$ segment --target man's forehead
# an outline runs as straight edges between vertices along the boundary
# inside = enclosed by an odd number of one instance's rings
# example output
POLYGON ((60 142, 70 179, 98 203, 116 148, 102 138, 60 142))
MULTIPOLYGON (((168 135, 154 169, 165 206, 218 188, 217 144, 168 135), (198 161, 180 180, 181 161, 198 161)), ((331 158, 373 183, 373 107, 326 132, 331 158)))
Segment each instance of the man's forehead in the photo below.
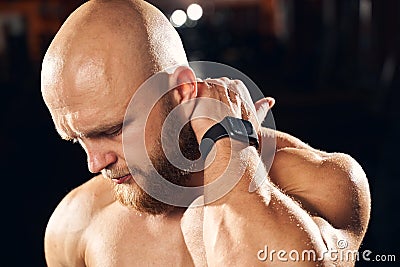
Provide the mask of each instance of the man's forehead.
POLYGON ((93 56, 90 54, 79 54, 67 57, 66 57, 61 54, 51 54, 46 56, 43 62, 41 75, 42 91, 56 90, 61 91, 66 91, 72 93, 75 91, 81 93, 80 91, 85 91, 96 88, 97 84, 108 82, 107 75, 112 75, 112 73, 108 73, 107 67, 105 63, 106 59, 100 56, 93 56))
POLYGON ((142 82, 146 80, 148 75, 140 72, 136 72, 131 68, 123 68, 124 64, 118 64, 111 59, 87 55, 69 59, 68 62, 54 56, 44 61, 42 72, 42 93, 46 103, 50 107, 59 107, 65 105, 83 105, 87 104, 92 105, 97 101, 101 105, 105 102, 115 101, 116 102, 124 102, 124 100, 131 98, 142 82))
POLYGON ((106 77, 106 66, 103 59, 99 57, 84 57, 74 60, 79 61, 75 64, 71 64, 73 69, 76 65, 77 68, 72 79, 74 83, 72 87, 79 94, 86 93, 86 91, 97 91, 96 93, 102 94, 102 95, 110 93, 110 86, 106 77), (83 90, 83 92, 79 91, 83 90))
POLYGON ((62 57, 50 54, 46 54, 42 63, 41 76, 41 81, 42 89, 46 89, 49 85, 52 85, 54 81, 53 78, 56 77, 60 77, 63 69, 64 67, 65 62, 62 58, 62 57))
POLYGON ((116 112, 112 110, 109 112, 102 112, 97 109, 87 109, 74 112, 70 112, 63 114, 58 114, 58 116, 54 117, 55 122, 58 133, 65 139, 78 137, 81 136, 93 135, 95 133, 100 133, 123 123, 124 116, 124 112, 116 112))

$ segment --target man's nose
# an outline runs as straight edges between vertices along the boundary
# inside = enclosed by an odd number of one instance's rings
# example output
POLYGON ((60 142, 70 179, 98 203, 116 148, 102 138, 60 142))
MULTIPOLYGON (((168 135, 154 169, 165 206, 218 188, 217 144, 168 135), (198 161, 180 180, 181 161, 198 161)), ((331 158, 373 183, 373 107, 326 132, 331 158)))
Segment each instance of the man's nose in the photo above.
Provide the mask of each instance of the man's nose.
POLYGON ((112 164, 116 162, 118 158, 115 152, 112 151, 103 147, 99 144, 98 145, 94 144, 85 144, 85 148, 87 156, 88 167, 90 172, 93 173, 98 173, 103 169, 112 164))

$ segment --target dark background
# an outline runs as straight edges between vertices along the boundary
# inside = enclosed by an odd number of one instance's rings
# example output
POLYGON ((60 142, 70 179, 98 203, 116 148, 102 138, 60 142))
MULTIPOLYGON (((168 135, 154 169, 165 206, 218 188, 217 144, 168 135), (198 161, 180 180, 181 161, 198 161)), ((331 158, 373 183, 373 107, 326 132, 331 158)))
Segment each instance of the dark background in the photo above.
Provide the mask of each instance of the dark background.
MULTIPOLYGON (((196 23, 189 23, 178 29, 190 60, 209 60, 227 64, 244 72, 259 86, 266 96, 274 96, 277 102, 273 110, 277 129, 293 134, 313 146, 330 152, 337 151, 350 154, 362 165, 369 179, 372 197, 372 211, 370 225, 361 250, 369 249, 375 254, 395 254, 399 262, 398 200, 400 180, 399 161, 400 113, 398 107, 400 78, 399 59, 400 1, 392 0, 211 0, 198 2, 204 7, 204 16, 196 23)), ((62 141, 58 136, 40 94, 40 64, 49 43, 67 15, 84 1, 2 1, 0 3, 0 64, 1 130, 0 134, 2 194, 3 248, 2 266, 44 266, 43 239, 46 224, 53 210, 66 193, 92 176, 87 170, 84 152, 79 146, 62 141)), ((192 1, 155 1, 151 1, 168 16, 177 8, 185 9, 192 1)), ((393 263, 361 262, 356 266, 397 266, 393 263)))

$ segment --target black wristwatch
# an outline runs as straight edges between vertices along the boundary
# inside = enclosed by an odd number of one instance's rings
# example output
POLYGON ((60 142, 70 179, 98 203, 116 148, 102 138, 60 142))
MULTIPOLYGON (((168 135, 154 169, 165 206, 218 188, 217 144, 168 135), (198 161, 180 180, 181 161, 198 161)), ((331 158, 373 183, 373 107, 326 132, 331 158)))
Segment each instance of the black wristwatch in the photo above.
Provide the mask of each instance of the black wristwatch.
POLYGON ((252 125, 249 121, 229 116, 227 116, 220 122, 214 125, 206 132, 202 138, 200 145, 200 151, 203 159, 205 159, 211 150, 215 142, 220 139, 225 137, 229 137, 236 140, 249 144, 256 147, 258 150, 259 144, 258 137, 252 125))

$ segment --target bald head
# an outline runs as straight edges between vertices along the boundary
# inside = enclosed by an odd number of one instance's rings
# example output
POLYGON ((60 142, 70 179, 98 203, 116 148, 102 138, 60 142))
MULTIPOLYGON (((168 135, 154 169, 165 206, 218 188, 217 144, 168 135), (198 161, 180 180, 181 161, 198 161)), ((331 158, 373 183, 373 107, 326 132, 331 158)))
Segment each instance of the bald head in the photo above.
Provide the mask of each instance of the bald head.
MULTIPOLYGON (((49 47, 42 64, 41 87, 43 98, 50 111, 54 123, 59 134, 65 139, 78 141, 86 152, 89 170, 93 173, 102 173, 104 177, 115 178, 127 177, 130 171, 125 160, 122 138, 122 129, 127 108, 133 96, 145 81, 154 74, 178 65, 187 65, 187 59, 179 36, 167 19, 159 10, 144 1, 134 0, 118 0, 108 1, 94 0, 84 4, 71 14, 62 26, 49 47)), ((135 149, 135 162, 138 170, 147 175, 152 175, 152 165, 140 164, 145 161, 148 155, 158 163, 159 173, 167 173, 172 181, 178 181, 176 177, 182 175, 182 181, 186 180, 181 171, 171 165, 160 150, 162 125, 166 115, 179 101, 172 102, 172 95, 181 101, 187 97, 194 95, 195 87, 188 84, 175 90, 182 93, 169 95, 156 103, 147 103, 150 96, 164 86, 153 85, 137 105, 138 109, 128 124, 132 127, 132 149, 135 149), (147 105, 152 108, 149 117, 142 109, 147 105), (138 150, 143 141, 146 149, 138 150), (146 124, 140 124, 145 118, 146 124)), ((116 196, 121 202, 151 213, 160 213, 167 210, 166 205, 150 197, 142 190, 134 185, 124 186, 122 191, 116 187, 116 196)), ((170 80, 182 81, 195 81, 194 73, 187 67, 180 67, 167 75, 166 86, 170 80)), ((190 151, 196 151, 197 143, 193 132, 187 129, 180 141, 190 151)))
POLYGON ((119 95, 123 90, 131 96, 133 90, 154 73, 176 65, 187 64, 186 56, 179 36, 168 20, 158 9, 143 1, 135 0, 94 1, 86 2, 71 14, 62 26, 52 42, 44 58, 42 68, 42 93, 45 101, 49 108, 63 108, 68 106, 67 100, 73 100, 82 106, 84 101, 75 101, 81 96, 102 95, 110 96, 118 90, 119 95))

